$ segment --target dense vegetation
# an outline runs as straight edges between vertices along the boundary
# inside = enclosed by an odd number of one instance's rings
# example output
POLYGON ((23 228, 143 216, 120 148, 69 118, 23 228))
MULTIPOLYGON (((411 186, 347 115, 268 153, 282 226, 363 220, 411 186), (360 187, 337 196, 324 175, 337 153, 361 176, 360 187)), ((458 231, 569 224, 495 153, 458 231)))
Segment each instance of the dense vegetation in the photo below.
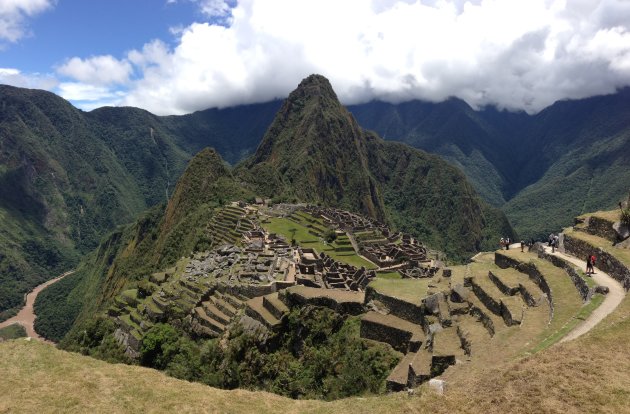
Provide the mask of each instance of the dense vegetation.
MULTIPOLYGON (((141 347, 140 364, 165 371, 170 375, 178 378, 205 383, 214 387, 231 389, 240 388, 268 391, 293 398, 325 399, 329 400, 368 393, 380 393, 384 391, 386 377, 400 358, 386 345, 361 339, 359 333, 360 320, 354 317, 346 318, 326 308, 305 307, 291 311, 279 335, 262 345, 255 334, 245 332, 237 325, 230 332, 230 340, 223 346, 218 339, 196 341, 170 324, 156 324, 144 336, 141 347)), ((112 336, 113 328, 108 320, 98 318, 85 325, 85 329, 76 333, 69 349, 111 361, 127 361, 112 336)))
POLYGON ((416 101, 394 104, 376 102, 348 107, 362 126, 375 131, 388 140, 397 140, 440 155, 462 170, 478 192, 490 203, 502 208, 519 234, 525 237, 540 237, 570 224, 573 217, 594 210, 614 208, 621 197, 627 194, 630 177, 630 119, 627 115, 630 108, 630 87, 612 95, 596 97, 575 101, 558 102, 536 115, 498 111, 491 107, 477 112, 462 101, 454 98, 438 104, 416 101))

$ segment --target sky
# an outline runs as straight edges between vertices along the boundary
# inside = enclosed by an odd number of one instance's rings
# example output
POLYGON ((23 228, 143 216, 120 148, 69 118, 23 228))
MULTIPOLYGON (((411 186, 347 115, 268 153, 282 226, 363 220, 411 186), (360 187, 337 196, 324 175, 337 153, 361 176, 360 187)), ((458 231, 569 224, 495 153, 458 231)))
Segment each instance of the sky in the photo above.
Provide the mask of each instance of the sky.
POLYGON ((208 0, 0 0, 0 83, 48 90, 62 96, 84 111, 107 105, 140 107, 160 115, 188 113, 212 107, 226 107, 283 98, 312 72, 327 76, 343 104, 357 104, 376 99, 395 103, 416 99, 438 102, 454 96, 462 99, 476 109, 490 105, 509 110, 536 113, 558 100, 575 99, 611 93, 630 84, 630 0, 208 0))

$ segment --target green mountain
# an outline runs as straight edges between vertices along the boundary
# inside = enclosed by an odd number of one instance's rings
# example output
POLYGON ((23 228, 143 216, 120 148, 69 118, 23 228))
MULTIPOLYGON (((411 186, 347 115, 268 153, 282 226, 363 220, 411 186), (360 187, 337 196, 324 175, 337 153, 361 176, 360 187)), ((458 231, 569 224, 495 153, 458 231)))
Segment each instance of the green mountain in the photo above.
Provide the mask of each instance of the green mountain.
MULTIPOLYGON (((24 293, 35 285, 74 265, 79 254, 86 253, 97 246, 102 235, 117 225, 130 222, 142 211, 159 199, 163 199, 168 180, 164 158, 170 161, 169 167, 177 176, 185 163, 185 154, 167 146, 161 147, 151 140, 151 145, 144 146, 139 133, 129 132, 127 136, 113 134, 101 123, 92 119, 52 93, 1 86, 0 94, 0 216, 0 312, 9 310, 21 304, 24 293)), ((151 117, 144 111, 136 111, 129 117, 151 117)), ((146 141, 151 139, 148 125, 143 131, 146 141)))
POLYGON ((51 93, 0 85, 0 320, 7 318, 22 304, 24 294, 36 285, 74 266, 80 257, 98 246, 103 236, 119 225, 133 222, 146 208, 168 200, 188 160, 207 145, 215 146, 230 162, 236 162, 255 149, 281 103, 276 101, 261 105, 209 110, 183 116, 159 117, 138 108, 102 108, 86 113, 75 108, 66 101, 51 93))
POLYGON ((254 191, 267 197, 280 194, 300 200, 347 208, 381 220, 385 219, 385 208, 376 182, 369 172, 367 143, 364 133, 350 114, 339 102, 328 80, 320 75, 312 75, 302 81, 296 90, 291 93, 278 113, 254 155, 243 163, 238 172, 244 181, 251 183, 254 191))
POLYGON ((527 237, 540 237, 569 224, 574 216, 592 210, 612 208, 628 191, 630 180, 628 150, 630 139, 630 87, 613 94, 580 100, 558 102, 535 115, 502 111, 491 108, 475 111, 463 101, 453 98, 441 103, 413 101, 395 105, 381 102, 376 102, 348 107, 362 126, 375 131, 386 139, 400 141, 442 156, 463 171, 480 194, 494 206, 501 207, 520 234, 527 237))

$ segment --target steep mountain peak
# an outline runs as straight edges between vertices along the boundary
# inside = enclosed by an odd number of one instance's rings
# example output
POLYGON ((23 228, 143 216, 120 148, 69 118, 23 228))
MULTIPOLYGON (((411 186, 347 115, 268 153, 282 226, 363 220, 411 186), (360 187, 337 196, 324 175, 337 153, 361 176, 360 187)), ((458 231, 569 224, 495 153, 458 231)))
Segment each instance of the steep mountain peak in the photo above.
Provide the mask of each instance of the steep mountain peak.
POLYGON ((321 75, 313 74, 301 81, 297 88, 290 94, 288 100, 291 101, 292 99, 306 97, 322 97, 332 99, 338 102, 338 99, 328 79, 321 75))
POLYGON ((249 176, 244 181, 254 184, 255 192, 271 197, 281 194, 290 194, 300 201, 321 202, 329 205, 343 207, 380 219, 384 219, 384 206, 376 185, 369 173, 365 135, 353 117, 339 102, 329 81, 321 75, 311 75, 300 83, 285 101, 263 139, 254 156, 245 163, 246 169, 241 169, 241 173, 249 176))

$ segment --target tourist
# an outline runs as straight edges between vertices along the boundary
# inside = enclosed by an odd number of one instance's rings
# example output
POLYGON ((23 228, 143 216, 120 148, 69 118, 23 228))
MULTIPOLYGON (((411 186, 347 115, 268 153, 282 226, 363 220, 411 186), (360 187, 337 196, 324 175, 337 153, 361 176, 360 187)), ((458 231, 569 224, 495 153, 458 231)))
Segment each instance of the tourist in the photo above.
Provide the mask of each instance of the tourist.
POLYGON ((591 261, 592 255, 588 254, 590 255, 587 255, 586 264, 586 275, 589 275, 593 270, 593 266, 591 261))
POLYGON ((521 240, 521 252, 524 252, 525 242, 524 240, 521 240))
POLYGON ((594 270, 594 266, 596 262, 596 257, 595 255, 591 255, 590 259, 591 271, 592 274, 595 274, 594 270))
POLYGON ((551 237, 551 242, 550 242, 552 249, 552 253, 555 253, 556 244, 556 240, 555 237, 551 237))

